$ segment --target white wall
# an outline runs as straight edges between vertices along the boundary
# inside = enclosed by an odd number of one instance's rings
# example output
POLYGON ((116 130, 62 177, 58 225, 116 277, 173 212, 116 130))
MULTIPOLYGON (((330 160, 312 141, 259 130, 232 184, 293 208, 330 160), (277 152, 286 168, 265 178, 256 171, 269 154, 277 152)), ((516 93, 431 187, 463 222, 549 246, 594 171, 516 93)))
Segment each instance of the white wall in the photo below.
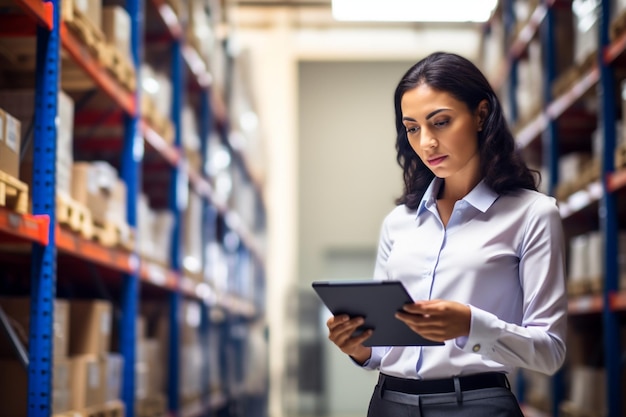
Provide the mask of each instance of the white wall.
MULTIPOLYGON (((300 62, 298 74, 298 121, 298 186, 299 199, 298 234, 298 274, 300 285, 310 290, 309 282, 320 279, 372 278, 377 242, 382 219, 394 206, 394 200, 402 192, 401 171, 395 160, 395 134, 393 104, 393 93, 397 82, 413 62, 300 62)), ((364 415, 377 375, 358 368, 337 348, 329 342, 324 345, 325 363, 320 365, 324 371, 326 406, 330 415, 364 415)))

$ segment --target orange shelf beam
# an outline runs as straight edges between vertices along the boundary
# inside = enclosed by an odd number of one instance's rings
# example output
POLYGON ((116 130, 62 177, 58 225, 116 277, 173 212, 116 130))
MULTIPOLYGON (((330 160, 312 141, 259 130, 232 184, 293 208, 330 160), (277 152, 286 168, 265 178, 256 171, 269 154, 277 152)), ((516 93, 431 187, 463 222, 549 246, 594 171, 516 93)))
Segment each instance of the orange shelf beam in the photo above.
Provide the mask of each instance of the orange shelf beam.
POLYGON ((85 45, 77 39, 64 23, 62 23, 61 30, 61 38, 63 47, 78 65, 82 67, 85 71, 101 89, 129 115, 133 116, 136 112, 136 99, 134 94, 124 89, 90 53, 85 45))
POLYGON ((603 308, 603 301, 601 295, 587 295, 571 298, 568 302, 568 312, 573 315, 579 315, 597 313, 601 313, 603 308))
POLYGON ((152 0, 152 4, 154 5, 158 12, 163 22, 167 28, 170 35, 173 39, 181 39, 183 34, 182 26, 180 21, 178 17, 172 7, 163 0, 152 0))
POLYGON ((614 192, 622 188, 626 187, 626 168, 617 171, 611 174, 607 179, 607 187, 609 191, 614 192))
POLYGON ((151 128, 145 120, 142 120, 141 127, 144 139, 149 144, 173 166, 177 165, 181 158, 181 153, 177 148, 169 144, 155 131, 151 128))
POLYGON ((5 233, 18 238, 45 246, 49 244, 48 228, 49 230, 49 217, 46 215, 40 215, 20 214, 0 206, 0 232, 5 233))
POLYGON ((53 7, 52 3, 39 0, 14 0, 17 5, 27 14, 35 20, 40 25, 49 30, 52 30, 53 26, 53 7))
POLYGON ((118 271, 129 273, 135 271, 138 264, 133 254, 116 248, 108 248, 103 246, 96 242, 86 239, 71 231, 65 229, 57 225, 56 228, 56 243, 59 251, 103 266, 118 271))
POLYGON ((606 46, 603 52, 603 59, 606 64, 610 64, 614 61, 622 54, 623 54, 626 49, 626 32, 610 44, 606 46))
POLYGON ((626 311, 626 290, 622 290, 622 291, 610 294, 609 299, 610 307, 612 311, 626 311))

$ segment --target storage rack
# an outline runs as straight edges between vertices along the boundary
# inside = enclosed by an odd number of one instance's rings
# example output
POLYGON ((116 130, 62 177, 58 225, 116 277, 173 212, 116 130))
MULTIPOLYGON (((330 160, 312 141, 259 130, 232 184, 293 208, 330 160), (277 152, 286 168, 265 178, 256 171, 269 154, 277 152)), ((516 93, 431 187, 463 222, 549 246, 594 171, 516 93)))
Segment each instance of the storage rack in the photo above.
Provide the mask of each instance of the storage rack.
MULTIPOLYGON (((553 195, 559 182, 559 156, 563 146, 577 146, 576 137, 566 128, 577 116, 572 108, 585 96, 597 89, 598 110, 595 117, 602 132, 601 172, 598 180, 590 182, 583 189, 558 202, 566 234, 573 235, 590 228, 599 227, 603 241, 603 283, 600 294, 570 295, 568 308, 571 322, 581 319, 591 320, 596 327, 602 327, 602 353, 606 375, 606 417, 623 417, 622 398, 625 389, 622 375, 624 371, 623 352, 626 346, 621 346, 620 333, 625 325, 623 318, 626 311, 626 289, 619 287, 618 249, 618 230, 625 227, 622 220, 625 213, 618 208, 626 199, 626 167, 615 166, 617 135, 615 124, 619 114, 619 108, 614 95, 616 88, 616 70, 623 68, 623 59, 626 55, 626 33, 611 41, 609 36, 612 20, 617 17, 611 13, 611 0, 602 0, 599 24, 599 46, 595 58, 565 90, 553 96, 552 87, 557 76, 554 59, 556 49, 554 12, 557 7, 571 7, 571 1, 542 0, 515 36, 511 32, 512 25, 504 25, 511 38, 505 47, 508 51, 505 64, 492 82, 498 91, 505 85, 509 87, 507 99, 511 102, 509 118, 513 124, 518 145, 522 152, 539 147, 543 166, 548 174, 548 192, 553 195), (540 35, 541 39, 544 78, 542 110, 529 120, 521 121, 517 119, 516 104, 517 63, 522 60, 531 40, 540 35)), ((552 406, 549 415, 564 415, 559 410, 559 404, 565 397, 562 370, 553 378, 552 406)), ((504 20, 514 21, 512 0, 505 0, 501 6, 507 15, 504 20)), ((526 407, 527 415, 544 416, 547 412, 526 407)), ((524 390, 517 394, 524 401, 524 390)))
MULTIPOLYGON (((86 45, 69 30, 61 18, 61 0, 15 0, 24 15, 0 16, 0 36, 16 32, 36 34, 37 46, 36 93, 32 214, 20 214, 0 206, 0 236, 3 243, 31 243, 31 304, 28 359, 28 413, 30 417, 51 415, 52 370, 51 366, 53 314, 57 283, 57 258, 59 254, 84 261, 118 277, 116 282, 121 283, 120 351, 124 358, 122 398, 125 404, 125 416, 134 416, 136 319, 142 287, 156 288, 168 293, 170 316, 169 328, 168 407, 170 415, 201 416, 228 409, 233 399, 226 385, 220 393, 209 393, 206 379, 202 399, 195 409, 183 410, 179 400, 179 312, 182 299, 196 300, 201 309, 200 336, 206 347, 210 331, 224 334, 218 357, 228 359, 223 368, 235 366, 242 361, 240 348, 230 335, 230 327, 262 315, 265 307, 263 297, 247 298, 236 293, 218 293, 185 277, 180 251, 181 229, 181 208, 177 201, 182 189, 189 186, 203 198, 203 242, 214 241, 221 244, 226 232, 231 231, 239 235, 240 243, 228 256, 235 264, 244 263, 254 270, 254 284, 262 293, 264 285, 264 262, 262 250, 255 236, 257 225, 248 225, 225 203, 215 199, 209 176, 203 167, 200 172, 191 169, 181 149, 181 106, 189 81, 200 98, 202 152, 205 157, 208 138, 214 130, 219 131, 221 139, 228 145, 229 122, 223 97, 213 89, 211 75, 195 49, 186 43, 182 24, 164 0, 149 0, 162 17, 171 41, 173 100, 171 119, 175 128, 175 143, 169 145, 141 115, 141 87, 131 92, 124 89, 86 50, 86 45), (103 246, 60 227, 56 219, 55 173, 57 96, 61 70, 61 50, 65 51, 88 75, 98 88, 118 106, 115 123, 124 123, 124 138, 122 147, 121 174, 130 196, 136 196, 142 187, 142 157, 136 153, 146 144, 166 161, 172 172, 168 203, 176 216, 170 264, 168 268, 143 259, 136 253, 103 246), (213 323, 210 316, 215 309, 226 318, 219 323, 213 323)), ((127 0, 126 9, 131 17, 131 45, 134 68, 138 69, 143 59, 144 43, 143 12, 148 5, 139 0, 127 0)), ((246 176, 253 184, 260 202, 260 181, 251 175, 242 156, 230 147, 246 176)), ((137 201, 131 197, 127 204, 127 220, 131 227, 137 226, 137 201)), ((203 367, 208 369, 209 359, 205 354, 203 367)), ((242 374, 234 375, 240 382, 242 374)), ((209 262, 203 257, 203 267, 209 262)), ((234 269, 231 274, 243 272, 234 269)))

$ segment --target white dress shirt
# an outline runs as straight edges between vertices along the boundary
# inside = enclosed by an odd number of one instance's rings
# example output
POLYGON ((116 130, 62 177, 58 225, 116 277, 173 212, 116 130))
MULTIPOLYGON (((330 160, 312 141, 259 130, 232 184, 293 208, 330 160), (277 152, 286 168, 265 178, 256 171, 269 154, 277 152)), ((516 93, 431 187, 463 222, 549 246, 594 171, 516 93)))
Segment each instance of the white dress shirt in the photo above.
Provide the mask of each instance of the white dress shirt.
POLYGON ((446 341, 444 346, 420 347, 373 347, 370 359, 364 364, 364 368, 377 369, 388 375, 413 379, 443 378, 492 371, 510 372, 519 366, 548 374, 556 372, 564 361, 567 308, 564 280, 564 251, 561 219, 554 199, 538 192, 523 189, 507 195, 498 195, 482 181, 470 193, 456 203, 448 224, 444 227, 436 208, 436 197, 443 181, 436 177, 427 190, 417 210, 411 210, 403 205, 396 207, 383 221, 374 276, 378 280, 401 280, 414 300, 437 299, 452 300, 471 306, 471 323, 469 336, 446 341))

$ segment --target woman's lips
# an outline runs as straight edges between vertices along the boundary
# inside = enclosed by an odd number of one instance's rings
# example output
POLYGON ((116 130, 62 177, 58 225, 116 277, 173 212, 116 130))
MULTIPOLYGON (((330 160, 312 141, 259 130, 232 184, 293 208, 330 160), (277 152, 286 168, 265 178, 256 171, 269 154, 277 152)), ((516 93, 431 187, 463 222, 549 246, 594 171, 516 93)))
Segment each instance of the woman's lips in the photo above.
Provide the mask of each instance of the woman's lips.
POLYGON ((428 162, 431 166, 435 166, 438 165, 444 161, 447 157, 448 156, 437 156, 439 157, 430 158, 429 157, 428 162))

